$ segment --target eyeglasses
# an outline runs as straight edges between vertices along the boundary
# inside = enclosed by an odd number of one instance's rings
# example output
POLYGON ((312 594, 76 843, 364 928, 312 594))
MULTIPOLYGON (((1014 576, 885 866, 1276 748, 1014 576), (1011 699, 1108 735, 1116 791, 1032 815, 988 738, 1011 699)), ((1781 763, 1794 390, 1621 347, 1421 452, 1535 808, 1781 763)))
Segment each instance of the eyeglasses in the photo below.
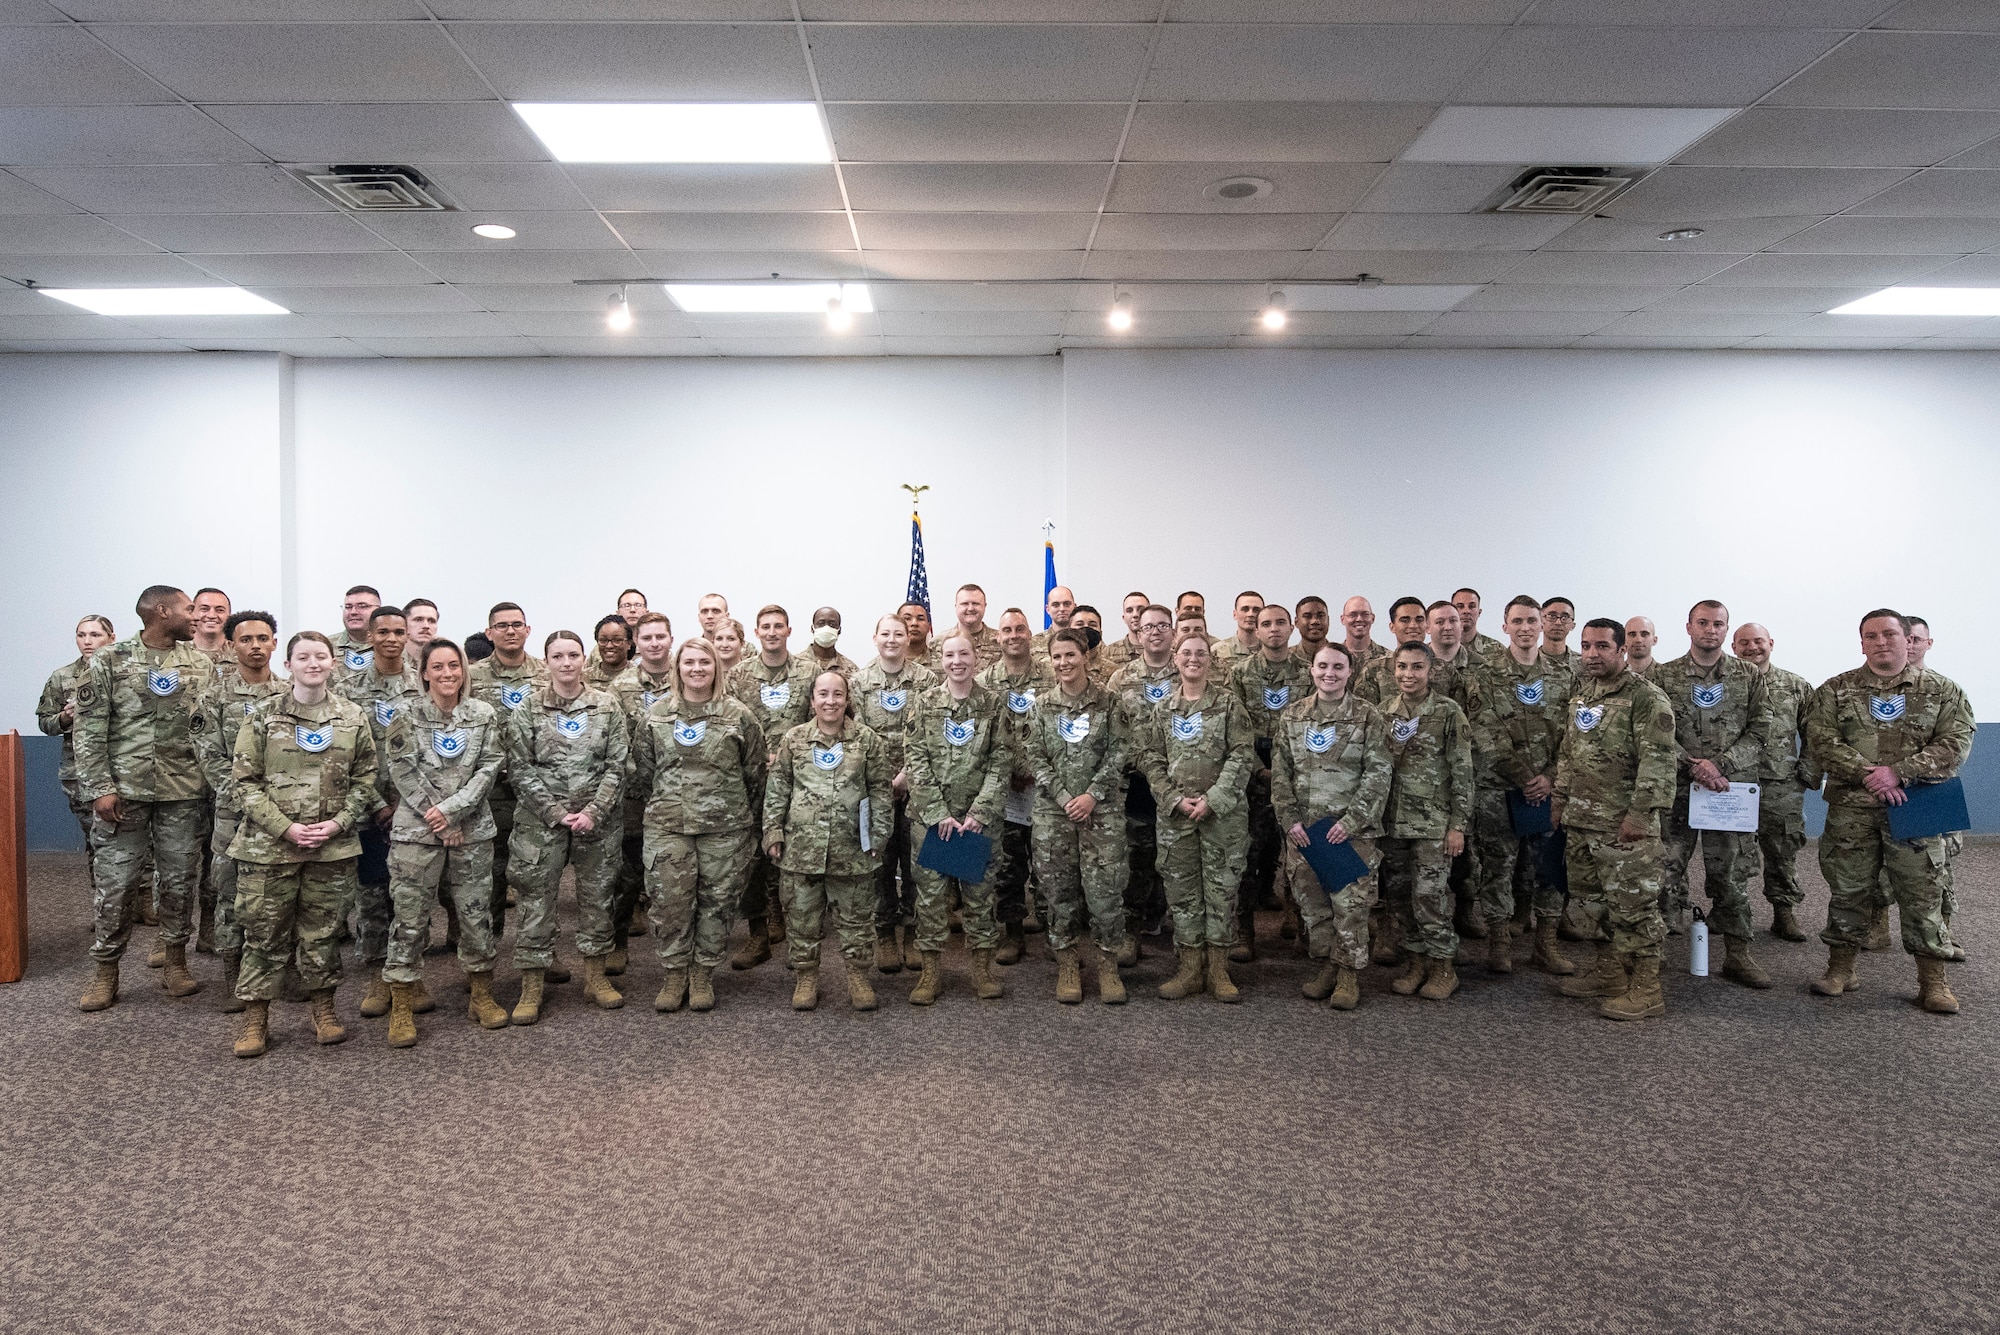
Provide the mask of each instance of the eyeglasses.
POLYGON ((527 629, 527 622, 515 620, 517 621, 510 621, 490 623, 488 629, 502 631, 521 631, 527 629))

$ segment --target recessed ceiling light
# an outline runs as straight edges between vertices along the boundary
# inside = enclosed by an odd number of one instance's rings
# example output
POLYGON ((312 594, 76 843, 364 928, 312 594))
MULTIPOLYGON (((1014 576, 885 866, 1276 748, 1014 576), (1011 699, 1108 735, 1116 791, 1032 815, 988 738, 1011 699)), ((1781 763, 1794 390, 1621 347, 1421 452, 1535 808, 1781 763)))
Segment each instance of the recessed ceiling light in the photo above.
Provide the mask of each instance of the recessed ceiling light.
POLYGON ((830 302, 839 301, 842 311, 849 315, 874 311, 868 285, 861 283, 805 283, 693 284, 671 283, 663 285, 668 295, 682 311, 699 313, 828 314, 830 302))
POLYGON ((513 103, 513 107, 558 162, 578 163, 831 163, 832 150, 817 106, 809 103, 513 103))
POLYGON ((1735 113, 1735 108, 1529 107, 1471 107, 1446 106, 1399 156, 1407 162, 1644 165, 1667 161, 1735 113))
POLYGON ((1269 197, 1275 190, 1275 184, 1267 178, 1249 176, 1238 176, 1223 179, 1213 182, 1203 189, 1203 196, 1209 199, 1229 203, 1244 203, 1269 197))
POLYGON ((1892 286, 1831 310, 1830 315, 1883 315, 1981 317, 2000 316, 2000 288, 1892 286))
POLYGON ((500 240, 514 239, 517 235, 516 230, 505 225, 488 223, 473 226, 471 230, 476 235, 485 239, 500 240))
POLYGON ((192 288, 65 289, 47 288, 34 289, 58 300, 100 314, 112 316, 264 315, 289 314, 287 309, 238 287, 198 287, 192 288))
POLYGON ((1658 234, 1658 239, 1665 241, 1676 241, 1696 238, 1705 234, 1705 229, 1698 227, 1687 227, 1668 230, 1658 234))

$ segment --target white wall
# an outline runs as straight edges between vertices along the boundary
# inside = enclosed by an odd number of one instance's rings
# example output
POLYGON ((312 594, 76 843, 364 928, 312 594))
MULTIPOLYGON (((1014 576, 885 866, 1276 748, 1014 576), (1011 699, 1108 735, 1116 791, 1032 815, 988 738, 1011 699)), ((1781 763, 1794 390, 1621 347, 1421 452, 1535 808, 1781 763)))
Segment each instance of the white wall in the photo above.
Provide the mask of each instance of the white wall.
POLYGON ((441 602, 449 632, 474 630, 493 600, 521 601, 538 631, 588 627, 626 583, 641 585, 684 631, 700 593, 719 587, 740 613, 779 600, 800 624, 823 601, 848 614, 844 649, 865 658, 868 618, 900 600, 907 561, 905 482, 923 482, 933 598, 941 618, 959 581, 984 582, 996 607, 1040 600, 1040 520, 1054 516, 1062 576, 1111 615, 1125 590, 1206 589, 1217 612, 1243 586, 1273 597, 1441 595, 1466 582, 1483 589, 1491 617, 1514 591, 1574 596, 1582 615, 1653 615, 1676 654, 1686 605, 1708 595, 1774 628, 1781 660, 1816 679, 1853 663, 1856 614, 1881 602, 1928 614, 1937 624, 1936 666, 1963 681, 1990 718, 2000 705, 2000 639, 1982 613, 2000 469, 2000 360, 1985 354, 1496 352, 1076 352, 1058 360, 314 361, 232 356, 0 356, 0 474, 11 502, 0 538, 12 635, 0 648, 0 726, 29 728, 40 681, 69 655, 74 618, 101 609, 129 629, 133 596, 147 582, 216 583, 298 625, 335 628, 341 591, 356 581, 441 602), (288 557, 276 521, 287 493, 298 517, 288 557))

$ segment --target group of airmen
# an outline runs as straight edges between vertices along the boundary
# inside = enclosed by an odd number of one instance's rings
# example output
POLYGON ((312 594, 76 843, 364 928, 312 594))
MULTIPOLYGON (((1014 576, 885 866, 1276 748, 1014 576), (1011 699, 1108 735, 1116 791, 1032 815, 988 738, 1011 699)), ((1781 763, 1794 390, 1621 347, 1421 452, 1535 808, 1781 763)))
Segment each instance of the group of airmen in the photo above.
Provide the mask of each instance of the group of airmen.
POLYGON ((571 978, 555 952, 558 885, 573 871, 583 994, 598 1008, 618 1008, 631 936, 651 933, 663 975, 656 1011, 711 1010, 718 968, 751 969, 784 950, 797 1010, 815 1009, 829 916, 855 1010, 878 1006, 871 974, 917 973, 911 1004, 938 1000, 948 937, 962 931, 975 995, 998 999, 1032 932, 1047 931, 1060 1003, 1081 1002, 1088 943, 1101 1002, 1123 1004, 1141 935, 1170 921, 1177 966, 1157 995, 1241 998, 1231 967, 1258 958, 1257 909, 1283 909, 1280 931, 1319 964, 1303 996, 1352 1011, 1370 964, 1393 970, 1392 992, 1443 1002, 1469 959, 1504 980, 1525 938, 1531 963, 1611 1020, 1662 1016, 1661 945, 1689 924, 1688 866, 1698 848, 1724 977, 1756 990, 1772 984, 1753 954, 1749 879, 1760 871, 1776 938, 1798 942, 1804 791, 1823 788, 1829 810, 1818 861, 1832 893, 1820 996, 1855 990, 1859 951, 1886 948, 1893 904, 1926 1012, 1951 1013, 1953 835, 1898 841, 1885 816, 1911 786, 1951 778, 1969 754, 1975 723, 1964 691, 1924 665, 1929 626, 1887 608, 1861 618, 1862 664, 1816 687, 1772 663, 1773 635, 1706 600, 1689 610, 1687 653, 1662 662, 1652 621, 1577 618, 1571 599, 1513 597, 1488 636, 1477 591, 1392 603, 1385 647, 1366 598, 1347 599, 1338 622, 1318 596, 1288 608, 1247 590, 1233 601, 1233 634, 1211 635, 1202 594, 1123 599, 1124 637, 1108 642, 1100 612, 1054 587, 1039 633, 1017 607, 987 626, 985 592, 966 584, 941 635, 920 601, 877 618, 865 668, 840 652, 841 614, 818 608, 799 653, 785 608, 761 606, 747 632, 719 593, 701 598, 691 638, 629 588, 589 635, 558 629, 531 652, 527 613, 501 601, 463 644, 441 637, 436 604, 350 588, 339 634, 282 634, 272 613, 234 609, 220 589, 146 588, 128 639, 94 614, 76 626, 78 658, 51 676, 37 712, 43 731, 64 736, 62 780, 89 847, 96 969, 80 1008, 113 1006, 133 924, 156 921, 160 986, 174 998, 195 994, 188 943, 219 954, 238 1057, 265 1052, 273 1000, 307 1000, 319 1044, 349 1036, 334 1003, 350 938, 366 985, 360 1015, 387 1018, 390 1046, 417 1043, 428 952, 455 949, 467 981, 469 1018, 488 1030, 538 1021, 548 988, 571 978), (1692 828, 1690 792, 1762 785, 1756 834, 1692 828), (520 991, 510 1011, 493 994, 508 908, 520 991), (1587 969, 1570 961, 1564 940, 1596 944, 1587 969), (1348 879, 1313 869, 1338 853, 1348 879))

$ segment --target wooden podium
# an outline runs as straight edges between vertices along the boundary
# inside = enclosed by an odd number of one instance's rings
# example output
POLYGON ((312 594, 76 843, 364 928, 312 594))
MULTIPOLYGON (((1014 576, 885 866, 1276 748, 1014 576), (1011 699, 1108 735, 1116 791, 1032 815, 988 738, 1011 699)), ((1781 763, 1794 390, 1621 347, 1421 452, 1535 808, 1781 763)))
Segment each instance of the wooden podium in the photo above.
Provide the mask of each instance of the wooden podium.
POLYGON ((24 751, 18 730, 0 736, 0 983, 17 982, 24 976, 27 952, 26 888, 27 884, 26 831, 26 775, 24 751))

